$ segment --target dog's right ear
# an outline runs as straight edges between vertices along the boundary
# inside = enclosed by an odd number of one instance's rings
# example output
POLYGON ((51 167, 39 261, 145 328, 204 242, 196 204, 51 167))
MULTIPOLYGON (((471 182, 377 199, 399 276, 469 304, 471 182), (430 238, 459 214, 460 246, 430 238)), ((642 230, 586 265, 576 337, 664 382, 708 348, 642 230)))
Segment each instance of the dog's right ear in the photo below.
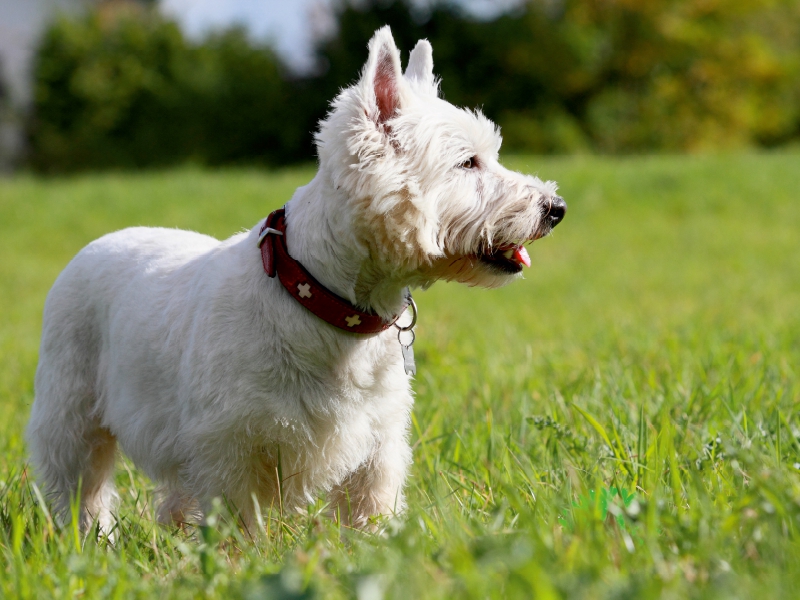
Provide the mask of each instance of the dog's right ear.
POLYGON ((369 43, 369 57, 363 71, 360 83, 367 99, 369 117, 380 125, 392 118, 401 104, 401 78, 400 55, 392 36, 389 26, 384 26, 375 33, 369 43))
POLYGON ((437 87, 433 72, 432 46, 428 41, 423 39, 418 41, 410 55, 408 64, 404 76, 419 92, 437 92, 437 87))

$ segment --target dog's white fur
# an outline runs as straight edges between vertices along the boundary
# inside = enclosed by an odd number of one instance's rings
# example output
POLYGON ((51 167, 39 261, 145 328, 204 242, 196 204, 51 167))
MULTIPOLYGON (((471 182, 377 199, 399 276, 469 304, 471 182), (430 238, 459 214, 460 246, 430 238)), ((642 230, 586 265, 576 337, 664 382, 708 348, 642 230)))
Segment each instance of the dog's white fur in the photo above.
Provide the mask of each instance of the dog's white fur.
MULTIPOLYGON (((182 521, 209 508, 212 498, 223 495, 237 509, 245 525, 254 525, 254 498, 267 507, 280 495, 285 506, 301 507, 322 491, 348 522, 362 526, 370 516, 395 512, 404 508, 403 485, 412 455, 407 441, 412 395, 394 329, 372 336, 350 335, 323 322, 291 298, 278 281, 265 276, 256 244, 260 224, 223 242, 201 234, 158 228, 132 228, 107 235, 83 248, 59 276, 47 298, 34 404, 27 434, 33 465, 62 515, 68 517, 70 499, 80 493, 82 526, 97 519, 104 530, 112 528, 115 496, 112 480, 116 444, 164 489, 159 519, 182 521)), ((500 133, 482 114, 456 108, 438 97, 430 44, 421 40, 412 52, 405 75, 389 28, 383 28, 370 40, 368 60, 358 83, 342 91, 317 133, 319 172, 309 184, 297 190, 286 207, 288 249, 323 285, 357 305, 388 317, 400 310, 405 286, 427 287, 439 278, 492 287, 517 277, 479 260, 478 255, 500 244, 532 239, 542 233, 547 204, 555 198, 555 184, 505 170, 497 161, 500 133), (476 156, 477 168, 458 166, 476 156)))

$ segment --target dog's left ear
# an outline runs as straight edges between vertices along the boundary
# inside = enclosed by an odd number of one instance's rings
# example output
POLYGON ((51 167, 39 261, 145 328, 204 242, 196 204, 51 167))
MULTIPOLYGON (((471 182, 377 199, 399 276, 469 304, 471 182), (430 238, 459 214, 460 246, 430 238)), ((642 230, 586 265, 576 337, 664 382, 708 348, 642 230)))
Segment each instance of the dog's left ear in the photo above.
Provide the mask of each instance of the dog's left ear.
POLYGON ((375 33, 369 43, 369 57, 362 73, 361 82, 369 107, 370 118, 381 125, 393 117, 401 104, 401 89, 402 81, 401 77, 400 54, 393 39, 389 26, 384 26, 375 33))

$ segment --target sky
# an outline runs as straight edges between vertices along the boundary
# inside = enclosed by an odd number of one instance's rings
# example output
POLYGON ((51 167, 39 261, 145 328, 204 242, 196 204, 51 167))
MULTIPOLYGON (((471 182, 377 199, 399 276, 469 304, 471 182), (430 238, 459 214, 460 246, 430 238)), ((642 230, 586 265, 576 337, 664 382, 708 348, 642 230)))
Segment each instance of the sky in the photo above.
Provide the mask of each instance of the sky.
MULTIPOLYGON (((311 47, 314 35, 329 30, 332 25, 330 13, 331 0, 159 0, 162 10, 177 20, 188 35, 198 37, 213 29, 238 24, 245 26, 255 38, 268 40, 294 68, 304 70, 311 66, 311 47)), ((456 0, 476 16, 490 17, 520 4, 522 0, 456 0)), ((421 5, 431 0, 415 0, 421 5)))

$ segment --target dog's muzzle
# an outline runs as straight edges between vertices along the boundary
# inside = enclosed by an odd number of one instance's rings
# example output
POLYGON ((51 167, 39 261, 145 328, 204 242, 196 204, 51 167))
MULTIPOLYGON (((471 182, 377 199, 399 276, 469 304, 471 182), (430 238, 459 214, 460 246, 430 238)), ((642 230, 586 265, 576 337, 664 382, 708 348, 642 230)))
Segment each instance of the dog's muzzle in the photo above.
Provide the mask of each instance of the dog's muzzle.
POLYGON ((547 205, 544 213, 535 232, 528 240, 502 244, 483 252, 479 252, 477 256, 481 261, 490 265, 497 270, 509 274, 519 273, 525 266, 530 266, 530 259, 523 245, 529 241, 534 241, 548 235, 556 225, 562 221, 566 213, 567 203, 559 196, 552 196, 547 199, 547 205))

